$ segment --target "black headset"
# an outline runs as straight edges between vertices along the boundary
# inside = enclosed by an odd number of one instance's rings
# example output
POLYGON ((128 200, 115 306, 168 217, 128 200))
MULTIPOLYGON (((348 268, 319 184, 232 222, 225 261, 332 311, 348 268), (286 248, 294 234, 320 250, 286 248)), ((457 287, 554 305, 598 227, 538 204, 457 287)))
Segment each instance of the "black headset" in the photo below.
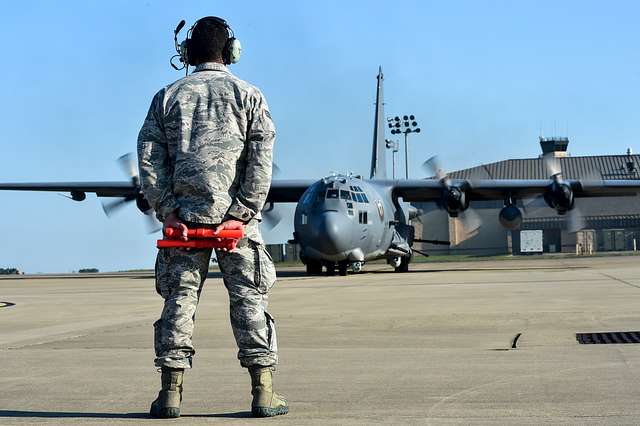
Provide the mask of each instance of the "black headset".
POLYGON ((194 65, 195 57, 188 54, 192 50, 192 35, 194 30, 200 22, 211 21, 219 25, 224 27, 227 31, 228 36, 222 51, 223 61, 226 65, 238 63, 240 57, 242 48, 239 40, 235 38, 234 32, 225 20, 221 18, 213 16, 207 16, 196 21, 188 30, 186 39, 178 44, 177 36, 180 31, 185 25, 185 21, 181 20, 174 30, 174 42, 177 54, 171 58, 170 63, 174 69, 179 70, 186 68, 188 73, 188 65, 194 65), (173 59, 177 57, 182 65, 180 67, 173 63, 173 59))

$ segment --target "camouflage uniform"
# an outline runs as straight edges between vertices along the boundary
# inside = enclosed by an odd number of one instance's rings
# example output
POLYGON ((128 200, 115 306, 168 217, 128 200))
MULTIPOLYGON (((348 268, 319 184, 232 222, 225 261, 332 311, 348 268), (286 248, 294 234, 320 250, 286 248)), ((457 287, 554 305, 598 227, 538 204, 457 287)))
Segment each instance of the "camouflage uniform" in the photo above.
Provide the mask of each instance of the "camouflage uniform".
MULTIPOLYGON (((277 345, 273 318, 266 311, 269 291, 275 282, 275 269, 259 232, 258 222, 271 182, 272 153, 275 131, 265 99, 258 89, 232 75, 224 64, 206 63, 197 66, 194 73, 162 89, 155 95, 138 139, 138 155, 143 192, 161 221, 174 210, 188 226, 216 225, 226 219, 245 221, 245 236, 233 252, 215 251, 229 296, 231 324, 239 350, 238 357, 244 367, 276 365, 277 361, 277 345)), ((209 266, 211 250, 161 249, 158 254, 156 265, 156 289, 165 301, 161 317, 155 324, 155 363, 157 367, 190 368, 195 350, 191 342, 197 305, 209 266)))

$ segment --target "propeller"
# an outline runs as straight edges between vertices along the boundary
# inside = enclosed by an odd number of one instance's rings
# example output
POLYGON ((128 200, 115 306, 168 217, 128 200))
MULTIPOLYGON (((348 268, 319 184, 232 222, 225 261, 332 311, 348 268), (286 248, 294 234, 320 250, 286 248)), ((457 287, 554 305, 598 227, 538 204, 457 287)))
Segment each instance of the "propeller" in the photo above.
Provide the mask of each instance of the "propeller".
POLYGON ((437 156, 433 156, 423 163, 422 167, 424 171, 435 177, 441 182, 442 188, 442 198, 438 204, 439 208, 445 208, 451 217, 459 217, 461 223, 465 234, 470 237, 476 234, 482 225, 482 221, 479 215, 473 210, 469 206, 465 191, 469 188, 470 184, 467 180, 462 185, 453 185, 451 180, 446 173, 437 156))
MULTIPOLYGON (((572 190, 569 184, 564 180, 560 160, 550 155, 543 156, 544 167, 550 177, 551 183, 548 190, 543 197, 546 202, 550 207, 555 208, 559 215, 566 215, 566 225, 568 232, 573 233, 585 228, 586 222, 582 213, 576 205, 572 190)), ((594 177, 580 182, 583 187, 588 187, 591 185, 596 185, 599 181, 596 176, 595 171, 589 174, 594 177)))
POLYGON ((137 190, 135 195, 124 197, 111 201, 101 201, 103 210, 109 218, 116 212, 124 207, 129 203, 135 201, 137 207, 145 216, 147 223, 147 228, 149 233, 154 233, 162 229, 162 224, 156 219, 154 210, 151 207, 140 190, 140 181, 135 156, 131 153, 127 153, 117 159, 118 164, 123 171, 130 179, 133 185, 137 190))
MULTIPOLYGON (((263 222, 269 231, 274 228, 281 222, 283 217, 281 212, 276 207, 273 202, 267 202, 261 213, 262 213, 263 222)), ((272 165, 272 178, 279 176, 281 174, 281 170, 275 162, 272 165)))
POLYGON ((271 202, 267 202, 264 207, 262 211, 262 215, 263 221, 267 228, 270 230, 276 227, 282 220, 282 216, 281 212, 276 209, 275 204, 271 202))

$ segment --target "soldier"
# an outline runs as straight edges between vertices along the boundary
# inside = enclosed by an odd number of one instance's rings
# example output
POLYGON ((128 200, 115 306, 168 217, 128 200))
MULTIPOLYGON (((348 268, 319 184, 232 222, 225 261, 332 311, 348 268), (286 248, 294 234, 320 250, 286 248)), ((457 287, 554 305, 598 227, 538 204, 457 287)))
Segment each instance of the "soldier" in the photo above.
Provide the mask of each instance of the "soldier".
MULTIPOLYGON (((258 89, 231 74, 226 65, 238 61, 239 47, 226 21, 216 17, 205 17, 196 22, 187 36, 185 62, 196 67, 193 73, 160 90, 154 97, 138 139, 138 153, 141 182, 144 194, 165 226, 181 228, 185 240, 188 227, 209 226, 219 229, 244 229, 245 235, 234 251, 216 250, 217 259, 230 300, 230 320, 238 348, 239 363, 250 372, 252 386, 252 414, 258 418, 288 413, 287 401, 272 391, 272 373, 277 362, 276 332, 273 317, 266 311, 269 291, 276 281, 274 266, 259 232, 258 224, 271 182, 272 154, 275 131, 265 98, 258 89)), ((210 263, 211 249, 165 249, 159 251, 156 262, 156 290, 165 300, 160 320, 155 322, 155 365, 162 370, 162 389, 151 406, 150 415, 161 418, 180 417, 184 370, 191 368, 194 351, 192 340, 196 308, 210 263)))

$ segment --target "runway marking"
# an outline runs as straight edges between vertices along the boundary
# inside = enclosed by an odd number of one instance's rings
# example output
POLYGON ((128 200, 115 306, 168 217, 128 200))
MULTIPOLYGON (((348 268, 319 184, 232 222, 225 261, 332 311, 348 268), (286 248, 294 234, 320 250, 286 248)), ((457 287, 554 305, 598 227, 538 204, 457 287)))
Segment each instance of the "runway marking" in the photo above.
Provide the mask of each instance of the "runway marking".
MULTIPOLYGON (((527 378, 539 378, 551 375, 557 376, 582 369, 585 367, 573 367, 550 373, 530 374, 519 375, 507 378, 492 381, 482 384, 476 385, 442 397, 429 408, 426 415, 427 426, 432 424, 431 420, 435 419, 432 413, 447 403, 450 403, 460 399, 460 397, 473 394, 478 392, 482 389, 496 385, 502 385, 527 378)), ((596 367, 586 367, 587 371, 590 368, 598 368, 596 367)))
POLYGON ((5 308, 13 306, 15 306, 15 303, 9 302, 4 302, 0 301, 0 308, 5 308))
POLYGON ((601 275, 606 277, 612 280, 619 282, 623 284, 637 288, 640 288, 640 286, 629 282, 627 281, 605 273, 600 273, 601 275))

